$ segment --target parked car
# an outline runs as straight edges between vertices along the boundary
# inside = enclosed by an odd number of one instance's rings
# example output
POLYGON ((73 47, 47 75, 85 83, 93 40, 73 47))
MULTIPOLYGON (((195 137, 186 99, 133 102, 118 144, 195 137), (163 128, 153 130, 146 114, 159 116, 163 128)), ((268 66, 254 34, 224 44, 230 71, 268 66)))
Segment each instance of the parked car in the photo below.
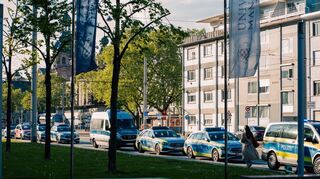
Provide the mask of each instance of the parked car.
POLYGON ((263 141, 263 139, 264 133, 266 128, 261 126, 249 126, 250 129, 257 141, 263 141))
MULTIPOLYGON (((265 127, 261 126, 249 126, 250 129, 257 141, 263 141, 264 131, 265 133, 265 127)), ((234 134, 239 138, 241 138, 244 131, 244 129, 242 129, 238 131, 234 134)))
POLYGON ((15 138, 26 139, 30 139, 31 135, 31 126, 28 124, 18 124, 15 129, 15 138))
MULTIPOLYGON (((135 125, 133 117, 127 112, 122 110, 118 110, 117 113, 117 148, 123 147, 134 146, 138 132, 138 131, 135 125)), ((96 135, 100 135, 99 136, 107 134, 106 131, 109 131, 110 127, 111 112, 112 111, 108 110, 104 112, 94 112, 92 115, 90 123, 90 140, 93 145, 95 145, 96 137, 96 135)), ((102 138, 110 140, 106 136, 102 138)), ((103 141, 105 143, 109 141, 103 141)))
POLYGON ((109 147, 110 133, 109 131, 99 131, 95 130, 90 133, 90 137, 92 137, 92 141, 91 142, 93 146, 93 147, 97 148, 102 147, 108 148, 109 147))
MULTIPOLYGON (((51 141, 54 141, 58 143, 70 143, 71 141, 71 128, 70 126, 65 124, 60 124, 62 125, 56 125, 51 128, 51 141)), ((79 135, 78 132, 74 131, 74 143, 79 143, 80 141, 79 135)))
MULTIPOLYGON (((269 124, 264 135, 263 142, 262 159, 267 161, 268 167, 273 170, 279 169, 280 165, 287 164, 294 166, 297 166, 298 154, 297 156, 298 144, 298 136, 297 138, 298 130, 298 126, 297 122, 284 122, 280 123, 273 123, 269 124)), ((320 122, 308 122, 304 124, 304 165, 305 169, 309 172, 313 172, 320 175, 320 122)))
POLYGON ((37 125, 37 140, 38 142, 45 141, 45 133, 46 125, 44 124, 41 124, 37 125))
POLYGON ((181 137, 175 132, 167 127, 153 127, 153 128, 142 131, 138 136, 135 144, 137 149, 141 154, 145 151, 151 151, 156 153, 157 154, 172 152, 183 152, 183 145, 185 140, 181 137))
MULTIPOLYGON (((206 132, 208 131, 203 131, 195 132, 189 135, 184 144, 184 152, 187 154, 188 158, 202 157, 206 157, 210 158, 214 161, 218 161, 221 159, 225 158, 224 150, 225 150, 224 146, 225 134, 224 130, 212 130, 214 131, 206 132)), ((228 159, 241 159, 242 157, 242 146, 238 138, 232 134, 233 133, 228 132, 228 159)))
MULTIPOLYGON (((14 138, 15 134, 15 130, 16 126, 15 125, 11 125, 10 128, 10 137, 13 138, 14 138)), ((7 129, 6 127, 3 131, 2 135, 6 138, 7 136, 7 129)))

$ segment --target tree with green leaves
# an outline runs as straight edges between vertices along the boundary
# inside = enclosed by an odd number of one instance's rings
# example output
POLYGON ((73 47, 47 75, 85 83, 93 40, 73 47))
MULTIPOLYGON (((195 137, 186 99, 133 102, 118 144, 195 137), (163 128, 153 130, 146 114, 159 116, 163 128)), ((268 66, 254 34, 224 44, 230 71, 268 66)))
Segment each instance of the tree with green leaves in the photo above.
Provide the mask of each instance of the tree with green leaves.
POLYGON ((109 172, 116 172, 116 132, 118 97, 118 89, 121 61, 128 48, 129 44, 143 32, 154 29, 155 26, 161 25, 161 19, 169 15, 169 11, 161 6, 162 5, 154 0, 132 0, 126 1, 121 3, 120 0, 113 1, 111 0, 101 0, 99 3, 99 12, 105 24, 105 27, 100 27, 108 36, 111 40, 113 47, 113 66, 111 84, 111 97, 110 101, 111 107, 111 133, 109 147, 108 158, 109 156, 108 164, 108 168, 109 172), (140 13, 145 13, 147 19, 143 19, 135 18, 135 14, 136 15, 140 13), (114 22, 114 26, 112 29, 107 19, 111 16, 114 22), (131 37, 126 37, 126 32, 129 28, 131 32, 131 37))
MULTIPOLYGON (((143 101, 143 67, 144 59, 147 59, 148 67, 148 103, 150 107, 154 107, 161 112, 166 112, 170 104, 180 102, 182 94, 181 93, 181 78, 182 68, 181 59, 179 51, 179 46, 186 35, 186 33, 178 28, 172 27, 163 27, 154 31, 142 34, 139 39, 134 40, 129 46, 127 51, 121 63, 120 79, 119 80, 118 107, 123 108, 130 112, 134 117, 139 125, 140 123, 139 119, 142 112, 141 105, 143 101)), ((103 102, 110 107, 111 87, 112 67, 113 47, 110 45, 103 49, 97 58, 99 63, 105 66, 104 70, 89 72, 78 77, 86 81, 88 87, 92 91, 95 98, 99 101, 103 102), (100 79, 98 81, 94 79, 100 79)))
POLYGON ((45 76, 46 108, 46 120, 45 143, 45 159, 50 159, 50 125, 52 96, 51 71, 53 64, 60 52, 64 50, 70 43, 71 35, 67 35, 63 34, 70 25, 70 18, 66 18, 71 9, 71 7, 67 0, 20 0, 23 6, 19 9, 23 15, 22 23, 21 24, 21 29, 25 30, 25 35, 23 41, 25 44, 35 48, 40 55, 40 57, 45 63, 45 76), (31 34, 34 29, 41 34, 44 40, 39 40, 35 43, 31 43, 31 34), (37 10, 37 15, 34 14, 32 8, 35 5, 37 10))
MULTIPOLYGON (((25 47, 21 39, 22 36, 24 36, 24 32, 19 28, 21 21, 21 13, 18 11, 21 6, 20 2, 17 0, 15 1, 9 1, 11 5, 7 7, 8 17, 4 21, 4 41, 2 62, 4 66, 5 70, 6 78, 6 82, 10 85, 6 85, 7 89, 6 104, 6 124, 7 128, 10 128, 12 121, 12 109, 13 105, 12 82, 13 76, 19 73, 20 71, 25 70, 35 63, 28 59, 20 56, 26 56, 30 55, 30 51, 25 47), (15 70, 12 69, 12 63, 13 59, 14 61, 20 60, 21 66, 15 70), (9 7, 12 6, 13 8, 9 7)), ((7 130, 6 152, 10 152, 11 144, 10 130, 7 130)))

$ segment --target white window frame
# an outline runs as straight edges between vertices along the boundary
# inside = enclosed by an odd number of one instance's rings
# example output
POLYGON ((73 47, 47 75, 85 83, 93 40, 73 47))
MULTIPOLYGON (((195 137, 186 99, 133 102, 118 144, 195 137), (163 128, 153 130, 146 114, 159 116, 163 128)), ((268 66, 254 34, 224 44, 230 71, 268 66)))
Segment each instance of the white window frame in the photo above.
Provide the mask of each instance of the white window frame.
POLYGON ((292 79, 294 74, 293 75, 293 70, 294 70, 292 66, 290 67, 283 67, 281 71, 281 78, 284 79, 292 79))
MULTIPOLYGON (((231 89, 228 89, 227 95, 228 101, 230 101, 232 97, 231 89)), ((221 90, 221 101, 224 101, 224 90, 221 90)))
POLYGON ((189 115, 190 117, 188 121, 188 124, 191 125, 196 125, 196 121, 197 121, 196 115, 189 115))
POLYGON ((256 94, 258 91, 258 85, 257 81, 249 81, 248 84, 248 94, 256 94))
POLYGON ((187 72, 187 81, 190 82, 196 81, 196 71, 194 70, 190 70, 188 71, 187 72))
POLYGON ((285 91, 281 93, 282 95, 282 105, 285 106, 294 106, 294 92, 290 91, 285 91), (288 99, 286 100, 284 99, 285 95, 286 94, 288 99))
POLYGON ((205 91, 204 94, 204 102, 206 103, 213 102, 213 91, 205 91), (208 99, 209 96, 211 96, 211 100, 210 98, 208 99))
POLYGON ((213 48, 212 44, 206 44, 208 45, 204 45, 203 48, 203 56, 206 57, 212 56, 213 55, 212 51, 213 53, 213 48))
POLYGON ((313 22, 312 25, 312 35, 315 36, 319 36, 320 34, 320 21, 316 21, 318 22, 313 22))
POLYGON ((196 102, 196 93, 189 93, 187 96, 187 103, 190 104, 195 104, 196 102))
POLYGON ((196 58, 196 48, 191 48, 187 49, 187 60, 195 60, 196 58))
POLYGON ((213 75, 213 68, 211 67, 207 68, 204 68, 204 80, 208 80, 212 79, 213 75))
POLYGON ((316 66, 320 65, 320 50, 315 50, 317 51, 313 51, 313 65, 316 66))
POLYGON ((224 54, 224 41, 218 41, 218 55, 221 56, 224 54))
POLYGON ((260 94, 269 94, 270 90, 270 80, 266 79, 262 80, 260 80, 260 84, 259 91, 260 94))
POLYGON ((270 114, 270 107, 268 106, 259 106, 259 114, 260 118, 269 118, 270 114))
POLYGON ((204 125, 207 126, 213 125, 213 115, 211 114, 204 114, 204 125))

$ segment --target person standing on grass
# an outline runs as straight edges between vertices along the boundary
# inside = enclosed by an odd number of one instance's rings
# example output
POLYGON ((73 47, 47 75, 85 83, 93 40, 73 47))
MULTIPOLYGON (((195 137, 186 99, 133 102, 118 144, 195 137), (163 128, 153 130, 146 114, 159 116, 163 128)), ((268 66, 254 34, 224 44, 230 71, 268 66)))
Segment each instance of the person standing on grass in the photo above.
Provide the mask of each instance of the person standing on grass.
POLYGON ((243 143, 243 147, 242 150, 244 162, 246 163, 248 168, 250 168, 252 164, 252 161, 255 160, 259 159, 259 155, 256 149, 259 145, 257 141, 253 135, 253 134, 250 129, 248 125, 247 126, 246 124, 244 133, 242 134, 241 143, 243 143))

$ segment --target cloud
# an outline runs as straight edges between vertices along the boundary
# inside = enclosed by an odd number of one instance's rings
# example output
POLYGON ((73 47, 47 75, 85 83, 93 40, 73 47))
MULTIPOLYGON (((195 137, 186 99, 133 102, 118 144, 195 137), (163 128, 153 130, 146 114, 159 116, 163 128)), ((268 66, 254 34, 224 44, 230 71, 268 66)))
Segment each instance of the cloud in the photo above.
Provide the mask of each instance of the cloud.
POLYGON ((207 18, 215 15, 220 14, 223 12, 223 0, 159 0, 157 1, 162 3, 163 7, 167 8, 171 13, 171 15, 167 17, 171 23, 175 25, 181 26, 186 29, 187 28, 203 28, 210 29, 210 26, 207 24, 200 24, 195 22, 195 21, 207 18))

